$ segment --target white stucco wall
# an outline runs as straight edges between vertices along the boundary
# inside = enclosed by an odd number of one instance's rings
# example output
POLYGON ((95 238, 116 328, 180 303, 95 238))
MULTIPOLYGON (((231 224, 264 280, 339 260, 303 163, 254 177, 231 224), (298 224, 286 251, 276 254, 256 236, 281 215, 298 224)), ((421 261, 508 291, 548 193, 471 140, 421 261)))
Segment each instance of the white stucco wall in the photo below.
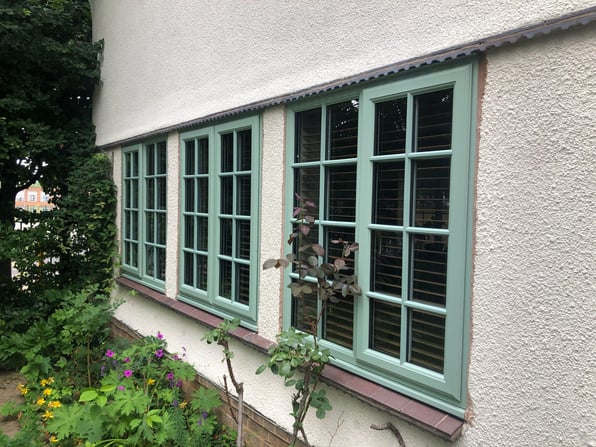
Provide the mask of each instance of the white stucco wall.
POLYGON ((102 67, 102 85, 95 96, 94 120, 97 126, 97 143, 101 145, 245 104, 295 91, 499 32, 550 18, 594 5, 593 0, 549 0, 533 1, 511 0, 444 0, 431 2, 379 0, 363 1, 358 0, 293 2, 275 0, 266 2, 225 0, 214 2, 143 0, 130 1, 108 0, 92 0, 95 39, 105 39, 102 67))

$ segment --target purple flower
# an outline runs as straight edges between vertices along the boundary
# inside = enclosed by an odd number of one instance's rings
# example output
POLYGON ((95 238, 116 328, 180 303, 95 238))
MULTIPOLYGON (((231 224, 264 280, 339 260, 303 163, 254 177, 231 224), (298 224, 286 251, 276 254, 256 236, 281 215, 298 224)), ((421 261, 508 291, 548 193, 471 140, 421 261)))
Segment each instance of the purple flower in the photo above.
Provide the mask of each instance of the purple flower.
POLYGON ((124 377, 128 377, 132 376, 132 372, 133 374, 132 370, 125 370, 124 373, 124 377))
POLYGON ((180 356, 179 358, 178 354, 174 354, 173 357, 174 360, 180 360, 180 356))
POLYGON ((128 363, 130 362, 130 358, 128 357, 126 357, 123 361, 124 363, 128 363))
POLYGON ((166 376, 166 377, 168 380, 172 380, 174 379, 174 375, 173 372, 169 372, 166 376))
POLYGON ((164 335, 160 332, 158 330, 157 337, 158 339, 162 340, 164 337, 164 335))
POLYGON ((125 390, 125 386, 121 385, 116 388, 120 391, 124 391, 125 390))
POLYGON ((180 380, 176 382, 175 386, 178 387, 182 387, 183 384, 182 381, 181 382, 180 380))
POLYGON ((160 358, 163 357, 164 354, 163 349, 157 349, 155 352, 155 354, 156 358, 160 358))
POLYGON ((173 408, 174 407, 178 407, 178 400, 174 399, 172 403, 173 408))
POLYGON ((113 351, 108 349, 105 354, 107 357, 111 358, 116 354, 113 351))

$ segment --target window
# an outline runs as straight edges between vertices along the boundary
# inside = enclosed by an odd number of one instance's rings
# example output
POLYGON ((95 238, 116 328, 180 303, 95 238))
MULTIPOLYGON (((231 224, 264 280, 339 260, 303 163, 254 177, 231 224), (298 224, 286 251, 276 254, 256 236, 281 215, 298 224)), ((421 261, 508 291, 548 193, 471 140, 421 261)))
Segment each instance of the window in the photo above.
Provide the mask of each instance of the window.
MULTIPOLYGON (((360 248, 350 266, 357 275, 363 295, 341 298, 339 304, 330 304, 317 329, 319 336, 332 351, 338 365, 386 386, 460 416, 465 408, 465 366, 470 255, 471 162, 474 107, 473 93, 475 65, 464 65, 408 77, 395 81, 296 104, 288 113, 289 184, 294 186, 287 200, 297 206, 294 192, 317 203, 315 239, 326 249, 327 261, 332 261, 341 249, 330 242, 337 239, 359 242, 360 248)), ((306 313, 314 313, 318 305, 316 297, 297 299, 287 295, 283 322, 308 332, 313 330, 304 323, 306 313)), ((291 210, 287 210, 288 222, 292 221, 291 210)))
POLYGON ((17 202, 21 202, 24 201, 24 194, 23 192, 19 192, 16 196, 16 200, 17 202))
POLYGON ((123 227, 122 234, 123 274, 141 280, 149 285, 161 290, 164 288, 166 256, 166 225, 167 193, 166 189, 167 173, 166 161, 167 157, 167 147, 165 141, 157 141, 125 148, 123 152, 123 227))
POLYGON ((238 316, 249 327, 255 328, 256 318, 256 301, 258 274, 259 186, 260 136, 259 118, 253 117, 181 134, 182 160, 182 238, 180 299, 191 303, 222 316, 238 316))
POLYGON ((28 194, 28 201, 31 202, 36 202, 37 200, 37 192, 33 191, 32 193, 31 190, 28 194))

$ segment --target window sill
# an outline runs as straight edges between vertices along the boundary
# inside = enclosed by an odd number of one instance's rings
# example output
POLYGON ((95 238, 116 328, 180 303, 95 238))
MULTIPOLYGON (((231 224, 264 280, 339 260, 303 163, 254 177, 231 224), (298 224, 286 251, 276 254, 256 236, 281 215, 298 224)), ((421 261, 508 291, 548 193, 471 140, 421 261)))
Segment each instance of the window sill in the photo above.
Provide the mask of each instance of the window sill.
MULTIPOLYGON (((350 394, 375 408, 385 411, 436 435, 444 439, 452 441, 460 436, 464 425, 464 421, 452 415, 388 389, 334 366, 330 365, 325 368, 323 375, 325 382, 350 394)), ((134 290, 143 296, 173 311, 192 319, 209 328, 215 328, 222 322, 221 318, 177 300, 166 297, 163 293, 158 292, 127 278, 120 277, 115 280, 117 284, 134 290)), ((231 332, 233 337, 264 354, 275 343, 249 330, 241 327, 231 332)))

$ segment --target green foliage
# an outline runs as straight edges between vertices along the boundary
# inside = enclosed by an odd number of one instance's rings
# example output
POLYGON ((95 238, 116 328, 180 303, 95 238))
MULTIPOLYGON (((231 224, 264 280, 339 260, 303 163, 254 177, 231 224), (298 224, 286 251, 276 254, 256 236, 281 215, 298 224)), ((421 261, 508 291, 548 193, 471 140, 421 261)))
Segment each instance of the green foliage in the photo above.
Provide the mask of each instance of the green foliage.
POLYGON ((286 386, 294 387, 295 392, 292 396, 292 410, 291 415, 294 419, 292 444, 296 443, 299 433, 308 442, 303 424, 310 407, 315 408, 317 417, 321 419, 332 409, 324 389, 318 389, 322 372, 331 359, 329 350, 321 348, 318 339, 320 321, 326 313, 329 303, 336 304, 341 303, 341 298, 350 295, 360 295, 361 291, 354 274, 350 272, 349 257, 359 249, 358 243, 341 240, 332 240, 331 243, 341 245, 341 255, 327 260, 324 247, 317 243, 309 241, 308 237, 316 223, 315 219, 309 212, 316 207, 314 203, 296 194, 299 204, 294 210, 295 226, 294 231, 290 234, 288 242, 295 249, 284 258, 266 260, 263 264, 263 269, 293 267, 297 275, 288 286, 294 299, 303 301, 305 297, 315 294, 319 303, 318 312, 314 315, 306 314, 304 323, 311 328, 311 334, 306 334, 290 327, 277 336, 277 344, 269 349, 270 360, 258 368, 255 373, 259 374, 269 368, 272 373, 283 378, 286 386), (297 372, 302 372, 302 377, 297 377, 297 372))
POLYGON ((191 365, 185 362, 181 356, 167 354, 164 337, 158 333, 156 337, 149 337, 134 343, 120 352, 106 350, 101 366, 101 376, 98 386, 82 389, 77 401, 57 407, 46 420, 46 428, 62 446, 78 445, 82 439, 90 446, 121 445, 126 446, 190 446, 233 445, 234 437, 218 423, 213 411, 221 405, 217 391, 202 388, 195 392, 190 403, 185 400, 182 390, 183 381, 191 380, 195 373, 191 365), (220 444, 220 440, 227 440, 228 444, 220 444))

